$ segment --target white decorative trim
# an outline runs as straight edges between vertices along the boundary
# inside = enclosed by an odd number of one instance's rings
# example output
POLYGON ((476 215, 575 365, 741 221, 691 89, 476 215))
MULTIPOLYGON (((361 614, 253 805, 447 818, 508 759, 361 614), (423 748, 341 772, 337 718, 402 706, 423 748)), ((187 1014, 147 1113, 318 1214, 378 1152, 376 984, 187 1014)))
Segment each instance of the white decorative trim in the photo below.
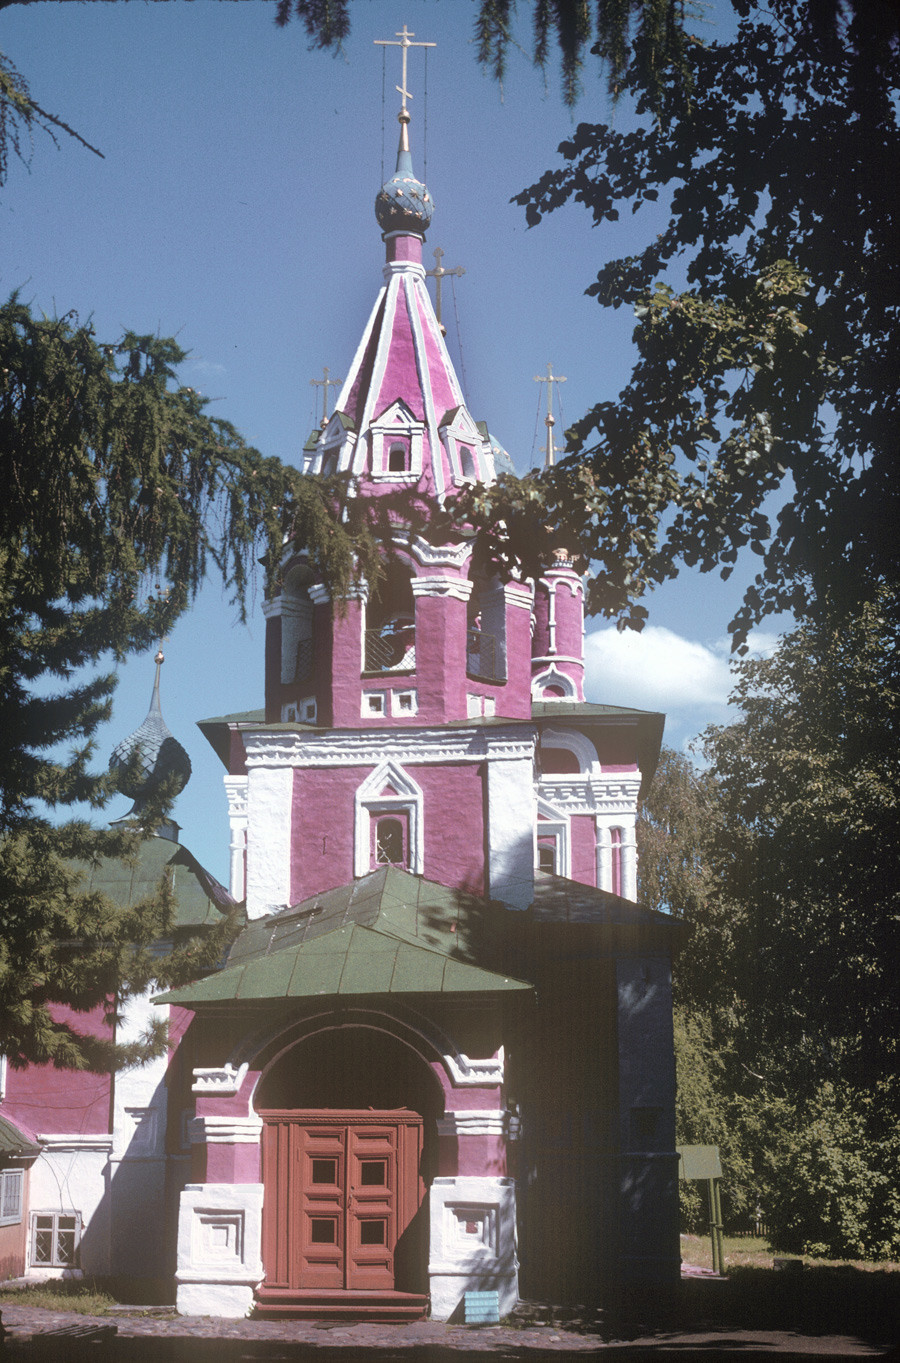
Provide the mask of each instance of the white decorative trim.
POLYGON ((323 734, 274 732, 262 730, 242 732, 248 768, 286 766, 316 767, 331 766, 374 766, 384 761, 393 761, 404 766, 440 762, 477 762, 498 760, 533 759, 536 729, 519 725, 515 727, 440 729, 417 729, 415 737, 402 730, 372 734, 358 731, 333 731, 323 734))
POLYGON ((421 566, 432 567, 451 567, 464 568, 472 554, 472 544, 465 541, 457 544, 434 545, 417 535, 409 544, 410 551, 421 566))
POLYGON ((230 836, 229 843, 229 890, 233 898, 239 903, 244 900, 246 889, 246 861, 248 814, 248 777, 226 775, 223 779, 227 798, 230 836))
POLYGON ((246 1061, 237 1068, 230 1064, 219 1067, 198 1067, 193 1070, 193 1083, 191 1091, 196 1094, 209 1095, 214 1093, 218 1096, 235 1096, 239 1091, 248 1070, 246 1061))
POLYGON ((376 813, 405 811, 408 817, 408 869, 414 874, 423 874, 424 861, 423 792, 417 784, 395 761, 383 761, 356 790, 355 802, 354 876, 358 877, 368 874, 371 869, 371 815, 376 813), (391 795, 382 795, 385 785, 391 786, 395 793, 391 795))
POLYGON ((281 594, 269 600, 264 600, 261 607, 262 613, 266 620, 280 616, 282 607, 282 601, 281 594))
POLYGON ((471 1086, 494 1086, 504 1083, 505 1063, 504 1048, 500 1047, 496 1057, 471 1059, 463 1054, 444 1055, 443 1059, 446 1068, 451 1077, 454 1087, 471 1086))
POLYGON ((248 795, 246 911, 249 919, 259 918, 291 903, 292 806, 294 777, 291 768, 281 763, 259 763, 249 770, 248 795))
POLYGON ((261 1183, 247 1184, 187 1184, 180 1197, 177 1244, 177 1309, 179 1313, 239 1318, 247 1315, 253 1304, 253 1294, 264 1273, 261 1257, 261 1223, 264 1188, 261 1183))
POLYGON ((467 603, 472 595, 473 585, 471 581, 467 579, 441 576, 421 576, 411 578, 411 585, 414 598, 423 597, 451 597, 467 603))
POLYGON ((44 1148, 42 1153, 46 1155, 52 1152, 83 1152, 87 1151, 108 1152, 113 1149, 113 1135, 108 1133, 36 1133, 36 1139, 44 1148))
POLYGON ((437 1120, 437 1131, 440 1136, 504 1136, 508 1133, 510 1113, 502 1108, 491 1110, 472 1110, 450 1111, 437 1120))
MULTIPOLYGON (((601 770, 597 749, 592 741, 585 735, 575 730, 548 728, 542 730, 540 744, 541 748, 559 748, 572 752, 579 764, 579 772, 593 778, 599 778, 601 770)), ((552 781, 556 779, 554 773, 549 773, 541 779, 552 781)))
POLYGON ((487 768, 487 810, 489 862, 488 866, 489 896, 514 909, 526 910, 534 899, 534 862, 533 831, 535 820, 534 765, 532 753, 511 760, 489 762, 487 768))
POLYGON ((331 596, 327 588, 322 584, 311 584, 308 589, 310 599, 314 605, 326 605, 331 603, 331 596))
MULTIPOLYGON (((423 264, 406 260, 387 261, 383 267, 383 275, 386 280, 397 274, 408 274, 424 280, 425 276, 425 269, 423 264)), ((397 234, 387 234, 387 238, 397 234)))
POLYGON ((539 865, 539 837, 553 837, 555 846, 554 859, 554 874, 567 879, 571 877, 571 824, 568 816, 539 794, 537 798, 537 817, 535 822, 534 845, 534 862, 536 869, 539 865))
POLYGON ((247 1117, 237 1117, 208 1115, 192 1117, 188 1123, 188 1135, 190 1144, 247 1144, 258 1145, 263 1126, 262 1119, 255 1115, 247 1117))
POLYGON ((447 1320, 456 1311, 466 1292, 472 1290, 498 1290, 501 1317, 515 1307, 518 1293, 516 1243, 515 1187, 513 1178, 464 1176, 450 1177, 438 1176, 433 1181, 430 1193, 430 1254, 429 1271, 432 1319, 447 1320))
MULTIPOLYGON (((413 337, 418 372, 428 432, 429 449, 436 496, 439 504, 443 504, 446 483, 431 382, 431 375, 422 323, 423 311, 429 322, 429 329, 439 336, 439 330, 434 326, 435 318, 423 276, 410 281, 411 287, 404 285, 410 324, 413 337)), ((459 385, 442 340, 438 340, 438 347, 443 359, 444 372, 451 386, 459 390, 459 385)))
POLYGON ((578 689, 573 679, 562 671, 554 664, 532 678, 531 688, 532 698, 551 703, 555 701, 569 701, 578 699, 578 689), (544 688, 551 685, 558 686, 563 690, 563 695, 544 695, 544 688))
POLYGON ((530 612, 533 606, 534 590, 530 583, 514 582, 508 582, 502 587, 507 605, 526 609, 530 612))

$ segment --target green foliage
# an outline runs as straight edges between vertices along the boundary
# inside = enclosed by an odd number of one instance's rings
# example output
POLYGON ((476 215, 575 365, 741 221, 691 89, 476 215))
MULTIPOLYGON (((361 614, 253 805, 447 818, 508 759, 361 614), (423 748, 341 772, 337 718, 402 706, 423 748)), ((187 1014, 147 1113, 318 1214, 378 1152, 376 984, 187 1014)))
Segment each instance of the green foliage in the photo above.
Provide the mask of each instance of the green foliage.
MULTIPOLYGON (((685 5, 677 0, 597 0, 594 17, 586 0, 531 0, 533 41, 532 52, 535 65, 545 72, 553 45, 559 53, 562 97, 568 106, 575 105, 581 92, 586 52, 598 57, 612 97, 618 94, 630 60, 636 64, 655 100, 661 100, 666 80, 686 75, 685 5)), ((284 27, 295 15, 302 23, 312 48, 339 52, 351 29, 351 0, 277 0, 276 22, 284 27)), ((515 29, 516 0, 479 0, 474 21, 474 39, 479 62, 499 83, 504 79, 510 46, 518 47, 515 29)))
POLYGON ((896 25, 879 26, 868 9, 838 22, 839 41, 817 39, 803 0, 778 0, 766 9, 742 2, 735 39, 689 47, 690 84, 671 82, 660 110, 640 68, 633 63, 625 86, 645 120, 636 132, 583 123, 559 149, 566 163, 517 196, 532 223, 570 199, 585 205, 598 225, 660 199, 669 220, 635 255, 606 263, 588 290, 605 306, 633 308, 638 358, 629 383, 616 401, 602 400, 568 432, 569 459, 543 478, 551 523, 558 499, 557 481, 580 477, 585 488, 582 511, 569 523, 593 572, 590 608, 629 617, 629 602, 685 565, 729 575, 740 551, 748 546, 760 558, 760 571, 732 625, 738 643, 764 614, 787 609, 809 616, 827 599, 847 610, 865 600, 874 581, 897 574, 898 485, 893 475, 898 415, 894 335, 900 303, 893 234, 900 202, 895 166, 900 153, 896 91, 900 69, 896 25), (609 567, 610 544, 630 564, 627 577, 609 567), (784 504, 772 525, 768 499, 775 491, 784 504))
POLYGON ((895 1130, 880 1141, 872 1139, 872 1106, 878 1095, 826 1082, 808 1100, 795 1105, 789 1100, 776 1101, 770 1109, 773 1138, 764 1156, 771 1238, 776 1248, 790 1252, 831 1258, 888 1259, 900 1253, 898 1222, 900 1198, 896 1175, 900 1153, 900 1139, 895 1130))
MULTIPOLYGON (((896 597, 886 589, 854 616, 832 615, 792 632, 770 658, 746 660, 736 666, 737 722, 707 730, 702 741, 708 767, 700 773, 682 756, 666 752, 638 828, 642 898, 687 918, 693 929, 675 964, 679 1141, 719 1144, 725 1170, 723 1201, 731 1223, 746 1224, 759 1203, 777 1249, 835 1257, 882 1258, 900 1253, 896 1168, 900 1159, 900 1005, 896 985, 900 902, 894 870, 900 794, 896 597)), ((701 1226, 707 1213, 696 1196, 684 1195, 686 1225, 701 1226)))
POLYGON ((36 319, 15 296, 0 308, 0 461, 5 496, 0 507, 0 1037, 10 1062, 45 1061, 76 1067, 131 1063, 165 1045, 159 1028, 128 1049, 82 1035, 49 1007, 53 1002, 84 1011, 102 1006, 111 1022, 127 1000, 154 980, 164 987, 194 978, 218 957, 231 925, 181 941, 162 957, 157 943, 172 936, 172 894, 167 883, 143 903, 126 910, 84 889, 83 868, 103 858, 136 858, 141 835, 165 813, 163 790, 139 830, 104 831, 77 820, 55 827, 54 819, 79 802, 100 810, 113 790, 113 776, 91 770, 94 735, 109 713, 114 681, 103 664, 149 645, 186 609, 209 567, 216 568, 241 612, 256 559, 263 558, 268 586, 275 585, 285 543, 308 544, 313 570, 339 601, 357 574, 378 577, 377 525, 346 499, 346 481, 307 478, 246 446, 229 423, 208 417, 201 396, 177 384, 176 367, 185 356, 174 341, 128 333, 108 345, 74 317, 36 319))

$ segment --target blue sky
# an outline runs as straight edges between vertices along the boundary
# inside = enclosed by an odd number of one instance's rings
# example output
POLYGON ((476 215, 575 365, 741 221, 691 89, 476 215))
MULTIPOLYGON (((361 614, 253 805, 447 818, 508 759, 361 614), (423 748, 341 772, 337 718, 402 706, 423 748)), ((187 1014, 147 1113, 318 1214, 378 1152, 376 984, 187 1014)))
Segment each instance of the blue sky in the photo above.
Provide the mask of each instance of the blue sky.
MULTIPOLYGON (((453 293, 444 283, 448 341, 474 413, 508 449, 520 473, 540 461, 539 383, 549 361, 564 376, 560 429, 624 384, 630 364, 632 317, 603 310, 583 293, 606 258, 631 252, 656 227, 651 213, 594 230, 584 209, 564 208, 531 231, 510 197, 558 161, 554 150, 580 120, 628 122, 625 109, 610 110, 601 79, 591 72, 574 118, 523 54, 513 52, 503 90, 479 71, 471 39, 473 6, 463 0, 372 0, 352 6, 353 33, 341 57, 310 52, 300 24, 276 30, 271 3, 198 1, 162 4, 34 4, 0 11, 0 46, 28 81, 33 97, 103 151, 102 160, 62 136, 59 149, 37 132, 27 167, 15 162, 0 198, 0 290, 20 292, 36 311, 92 317, 100 337, 113 339, 125 328, 176 336, 189 354, 181 379, 215 400, 213 408, 265 454, 295 461, 316 416, 313 378, 346 372, 380 283, 383 248, 372 207, 383 174, 393 173, 400 57, 388 48, 384 115, 382 111, 382 51, 372 40, 393 37, 406 23, 418 38, 436 42, 425 66, 420 53, 410 55, 413 163, 437 202, 425 256, 441 246, 445 265, 466 268, 453 293)), ((649 599, 650 626, 638 640, 593 624, 588 646, 590 699, 668 711, 667 740, 678 746, 707 723, 724 719, 728 680, 726 626, 748 578, 737 575, 727 584, 687 573, 649 599)), ((184 840, 216 876, 227 875, 227 815, 219 762, 194 725, 199 719, 262 704, 263 623, 258 582, 246 628, 212 581, 166 644, 162 705, 170 727, 191 755, 195 775, 177 804, 184 840)), ((144 718, 154 676, 151 656, 125 664, 99 760, 144 718)))

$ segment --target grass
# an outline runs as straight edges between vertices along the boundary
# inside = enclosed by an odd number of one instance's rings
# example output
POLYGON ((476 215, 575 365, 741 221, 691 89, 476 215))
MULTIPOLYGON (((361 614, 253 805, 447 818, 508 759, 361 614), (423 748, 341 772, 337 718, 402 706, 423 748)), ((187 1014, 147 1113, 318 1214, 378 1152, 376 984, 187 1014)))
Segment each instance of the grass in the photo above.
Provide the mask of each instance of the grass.
POLYGON ((116 1298, 100 1287, 92 1279, 78 1280, 59 1280, 13 1287, 0 1287, 0 1305, 16 1305, 62 1312, 72 1312, 93 1316, 104 1316, 116 1303, 116 1298))
MULTIPOLYGON (((730 1237, 726 1235, 723 1239, 726 1272, 736 1269, 773 1269, 775 1257, 802 1258, 805 1266, 811 1268, 846 1269, 850 1268, 864 1272, 900 1272, 900 1263, 888 1261, 881 1262, 821 1259, 810 1256, 783 1255, 762 1237, 730 1237)), ((681 1235, 681 1254, 683 1262, 698 1268, 712 1269, 711 1241, 709 1236, 681 1235)))

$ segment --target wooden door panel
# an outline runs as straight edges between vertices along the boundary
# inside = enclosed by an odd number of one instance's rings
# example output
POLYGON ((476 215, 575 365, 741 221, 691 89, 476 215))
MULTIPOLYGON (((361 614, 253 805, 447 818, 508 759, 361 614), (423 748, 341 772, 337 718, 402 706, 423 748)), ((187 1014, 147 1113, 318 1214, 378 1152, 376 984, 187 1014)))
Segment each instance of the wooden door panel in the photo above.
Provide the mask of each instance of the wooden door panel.
POLYGON ((347 1287, 351 1289, 389 1290, 394 1287, 393 1255, 397 1237, 397 1126, 366 1125, 348 1125, 348 1148, 347 1287))
POLYGON ((346 1228, 346 1128, 299 1126, 297 1185, 299 1189, 299 1222, 292 1268, 292 1287, 340 1289, 345 1286, 346 1228))
POLYGON ((419 1171, 423 1137, 422 1122, 413 1114, 333 1112, 326 1113, 264 1112, 263 1167, 265 1184, 263 1245, 267 1287, 285 1287, 295 1291, 395 1290, 394 1256, 397 1240, 415 1215, 425 1191, 419 1171))

